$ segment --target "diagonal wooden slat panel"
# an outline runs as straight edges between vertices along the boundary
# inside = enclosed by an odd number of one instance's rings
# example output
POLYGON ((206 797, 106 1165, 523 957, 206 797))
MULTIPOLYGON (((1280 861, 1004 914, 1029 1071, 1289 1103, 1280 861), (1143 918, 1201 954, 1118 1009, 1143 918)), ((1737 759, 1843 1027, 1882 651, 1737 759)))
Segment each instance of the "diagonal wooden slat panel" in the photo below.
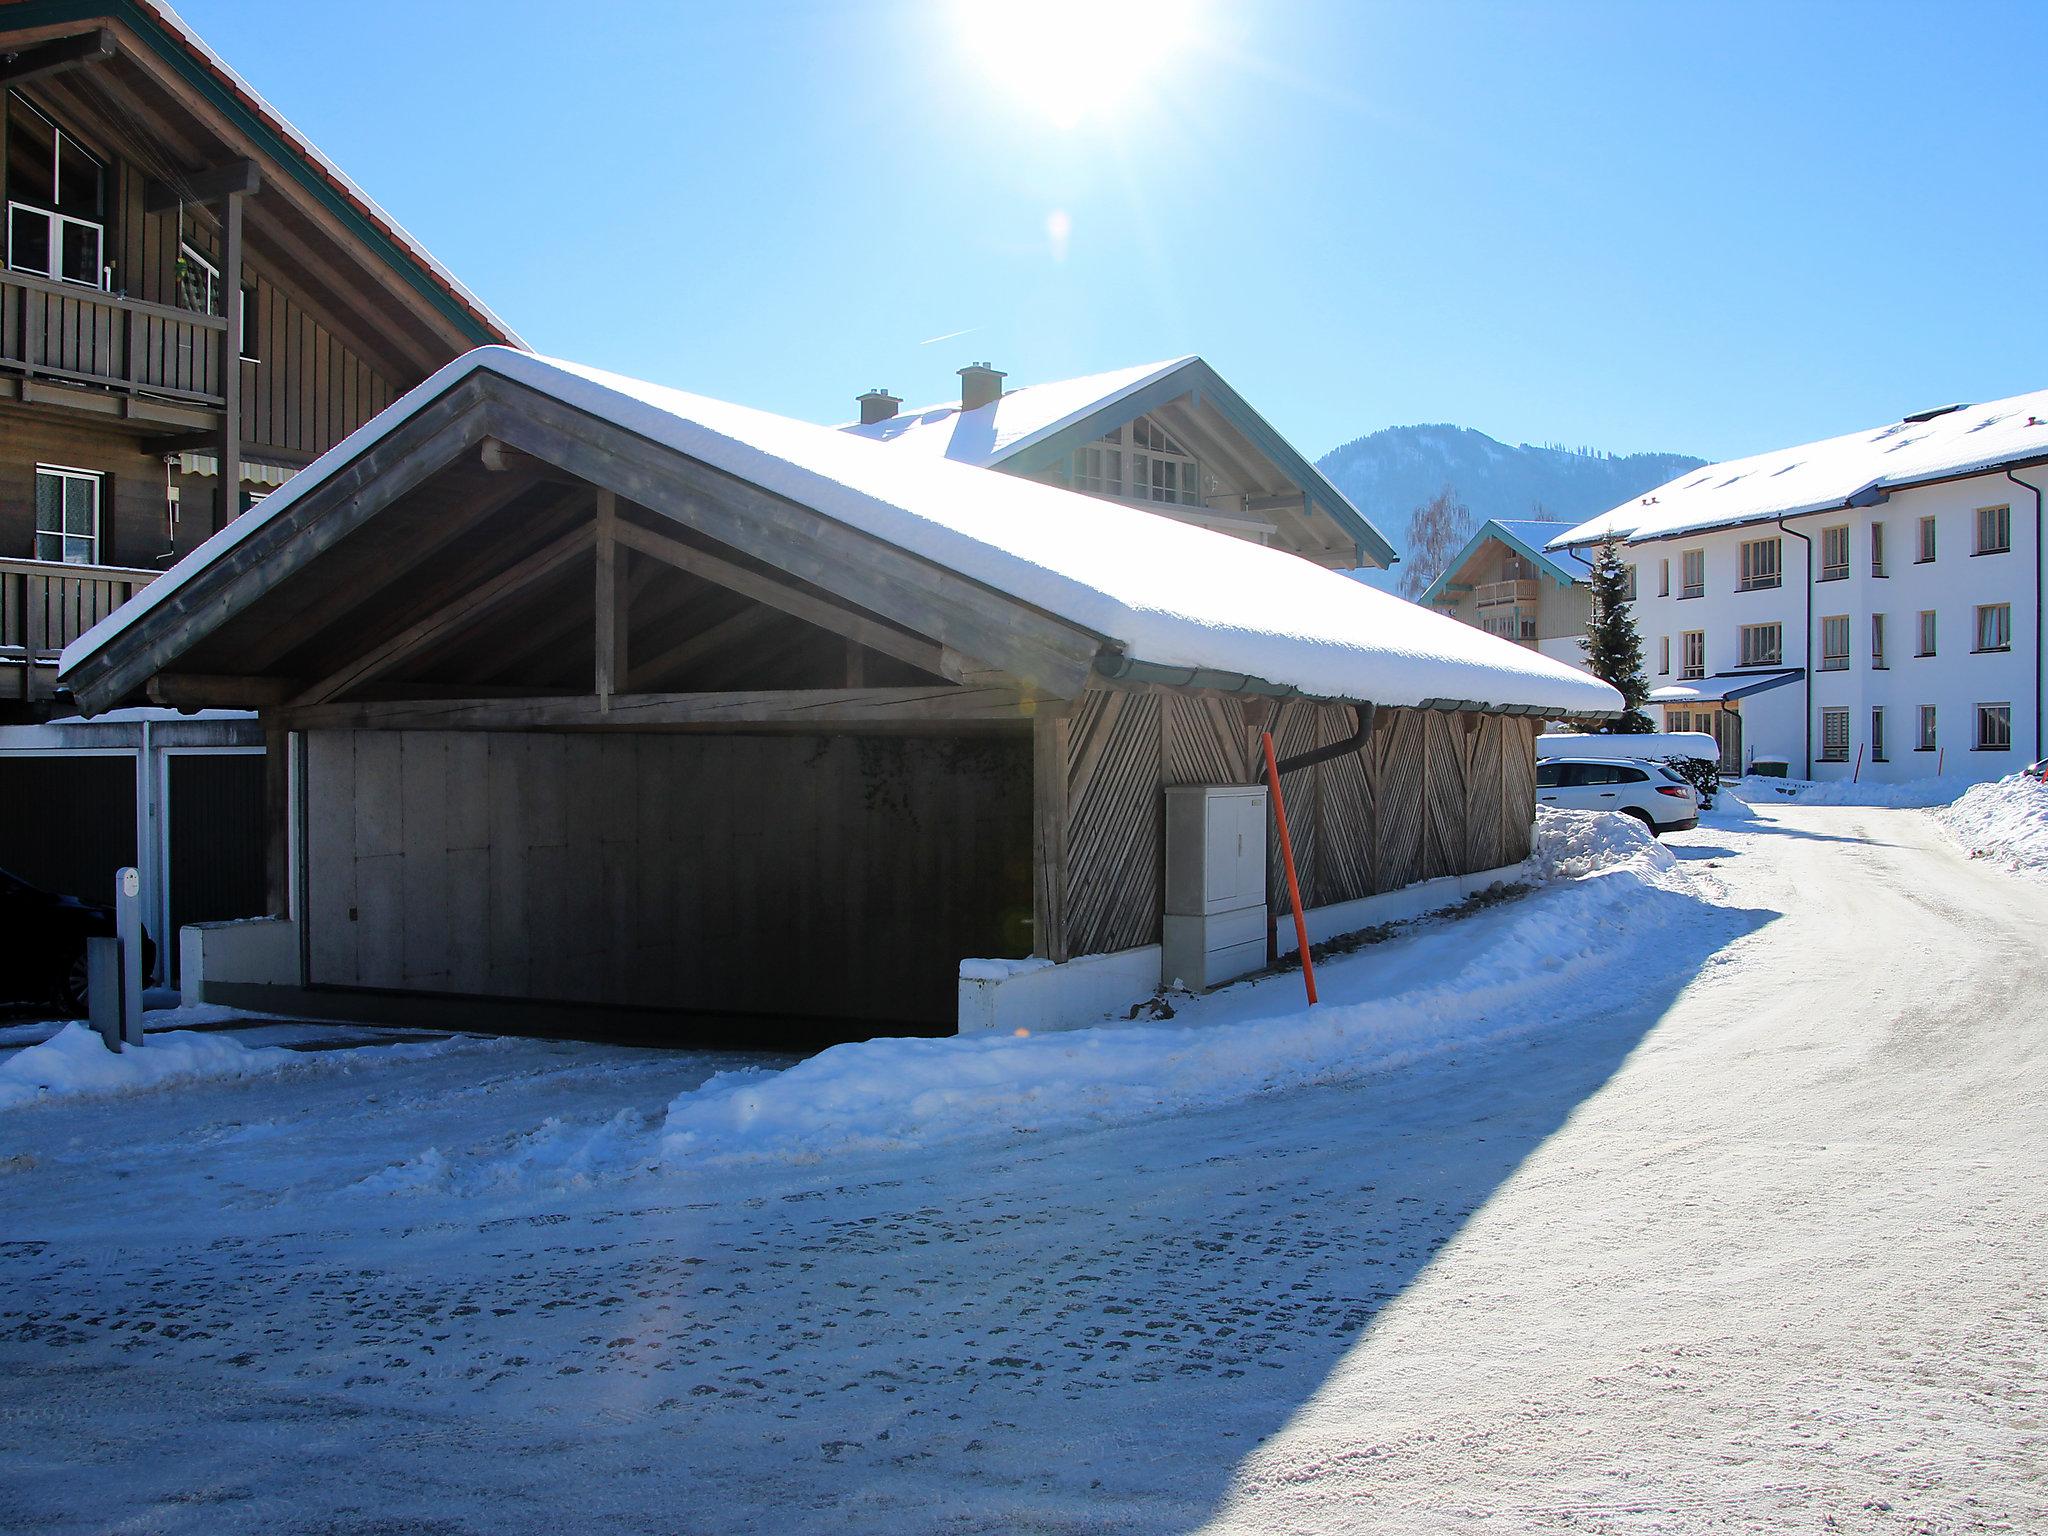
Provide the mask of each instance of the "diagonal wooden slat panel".
POLYGON ((1502 751, 1504 728, 1510 723, 1497 715, 1462 716, 1469 753, 1469 775, 1463 811, 1470 843, 1462 872, 1474 872, 1495 868, 1506 862, 1502 852, 1502 751))
POLYGON ((1383 722, 1373 738, 1375 825, 1377 854, 1375 864, 1376 888, 1381 891, 1397 889, 1421 878, 1425 783, 1425 731, 1420 710, 1395 709, 1383 711, 1383 722))
MULTIPOLYGON (((1316 904, 1320 844, 1316 770, 1310 767, 1283 774, 1282 784, 1299 885, 1305 905, 1316 904)), ((1291 699, 1284 704, 1273 727, 1276 756, 1281 759, 1309 751, 1321 744, 1321 706, 1291 699)), ((1290 908, 1284 861, 1277 828, 1269 799, 1267 851, 1269 909, 1277 914, 1290 908)), ((1263 768, 1263 745, 1255 761, 1263 768)))
MULTIPOLYGON (((1351 900, 1372 894, 1374 848, 1370 790, 1367 775, 1367 748, 1334 758, 1316 769, 1319 843, 1318 879, 1314 901, 1318 905, 1351 900)), ((1324 710, 1321 735, 1324 745, 1348 739, 1355 732, 1355 720, 1344 710, 1324 710)))
POLYGON ((1467 762, 1462 718, 1430 710, 1421 714, 1425 747, 1424 781, 1425 785, 1424 826, 1421 856, 1421 877, 1426 879, 1464 872, 1466 849, 1465 831, 1467 762))
POLYGON ((1067 916, 1070 955, 1113 952, 1159 940, 1163 873, 1160 699, 1155 695, 1107 693, 1084 698, 1076 714, 1070 760, 1067 916))
POLYGON ((1527 859, 1532 849, 1535 799, 1534 764, 1534 740, 1541 726, 1533 719, 1508 719, 1503 721, 1503 762, 1500 819, 1502 834, 1499 861, 1503 864, 1527 859))

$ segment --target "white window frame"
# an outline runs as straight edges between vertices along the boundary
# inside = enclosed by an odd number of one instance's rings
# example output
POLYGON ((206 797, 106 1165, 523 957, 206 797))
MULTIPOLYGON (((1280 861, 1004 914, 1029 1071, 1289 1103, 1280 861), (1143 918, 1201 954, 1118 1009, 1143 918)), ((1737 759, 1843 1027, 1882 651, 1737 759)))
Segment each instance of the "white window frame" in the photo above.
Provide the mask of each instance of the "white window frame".
MULTIPOLYGON (((1102 451, 1105 466, 1109 451, 1121 455, 1121 491, 1096 490, 1088 492, 1147 507, 1182 507, 1199 511, 1207 508, 1203 471, 1199 460, 1162 426, 1142 416, 1105 434, 1096 442, 1078 450, 1069 465, 1075 489, 1084 489, 1082 482, 1088 477, 1083 456, 1091 449, 1102 451), (1171 496, 1156 495, 1153 466, 1170 465, 1171 496), (1169 446, 1150 439, 1155 436, 1169 446)), ((1095 477, 1106 483, 1107 474, 1095 477)))
POLYGON ((1703 597, 1705 593, 1705 549, 1681 550, 1681 599, 1690 599, 1703 597))
POLYGON ((1669 557, 1660 558, 1660 584, 1659 597, 1669 597, 1671 592, 1671 571, 1669 557))
POLYGON ((1874 670, 1888 670, 1888 662, 1886 658, 1886 614, 1874 612, 1871 616, 1871 665, 1874 670))
POLYGON ((1938 751, 1938 713, 1937 706, 1930 704, 1919 705, 1919 740, 1916 751, 1938 751))
POLYGON ((1844 524, 1822 528, 1821 533, 1821 563, 1818 581, 1846 580, 1850 570, 1850 526, 1844 524))
POLYGON ((1850 736, 1849 710, 1845 707, 1826 707, 1821 710, 1821 741, 1820 762, 1847 762, 1850 736))
POLYGON ((1870 728, 1871 758, 1873 762, 1884 762, 1888 760, 1885 743, 1885 710, 1883 706, 1872 706, 1870 710, 1870 728))
POLYGON ((2011 603, 1980 604, 1976 608, 1976 641, 1973 654, 1997 653, 2010 651, 2012 647, 2011 603))
POLYGON ((1681 665, 1680 678, 1685 679, 1697 679, 1705 677, 1705 632, 1701 630, 1681 631, 1681 665))
POLYGON ((1870 575, 1874 578, 1886 578, 1884 540, 1885 524, 1881 522, 1872 522, 1869 527, 1870 575))
POLYGON ((2007 702, 1980 703, 1975 706, 1976 735, 1974 750, 1981 751, 2010 752, 2012 748, 2011 721, 2011 705, 2007 702), (1995 722, 1998 728, 1994 731, 1987 732, 1987 727, 1995 722), (1991 740, 1994 735, 2003 739, 1991 740))
POLYGON ((1850 615, 1824 615, 1820 621, 1821 633, 1821 670, 1847 670, 1851 663, 1850 615), (1835 636, 1839 636, 1839 647, 1834 644, 1835 636))
POLYGON ((1938 553, 1937 523, 1934 515, 1926 515, 1919 518, 1917 551, 1915 563, 1935 563, 1938 553))
POLYGON ((1919 610, 1916 657, 1932 657, 1937 654, 1938 642, 1938 627, 1937 610, 1919 610))
MULTIPOLYGON (((104 475, 100 472, 69 466, 37 463, 35 471, 38 483, 46 475, 57 479, 61 485, 77 482, 88 483, 92 489, 92 531, 90 535, 71 534, 63 530, 65 494, 59 491, 59 528, 52 532, 36 526, 33 534, 35 558, 42 563, 95 566, 102 563, 100 556, 104 515, 104 475), (90 558, 83 560, 70 559, 67 547, 72 541, 86 539, 90 546, 90 558), (58 539, 59 558, 50 562, 41 553, 41 545, 44 538, 58 539)), ((40 500, 38 484, 36 499, 38 512, 40 500)))
POLYGON ((1738 591, 1774 589, 1782 586, 1782 539, 1777 537, 1743 541, 1740 548, 1740 558, 1738 591), (1769 570, 1767 574, 1759 574, 1759 568, 1763 563, 1756 554, 1769 550, 1769 570))
POLYGON ((1747 624, 1740 627, 1740 665, 1745 666, 1783 665, 1783 623, 1774 622, 1747 624), (1767 631, 1771 636, 1771 642, 1767 647, 1760 642, 1767 631))
POLYGON ((1975 525, 1976 546, 1974 552, 1977 556, 2009 553, 2011 549, 2011 526, 2010 505, 1983 506, 1976 510, 1975 525), (1991 537, 1987 540, 1987 518, 1991 525, 1991 537))
POLYGON ((1660 639, 1659 660, 1659 676, 1669 676, 1671 668, 1671 643, 1669 635, 1662 635, 1660 639))
MULTIPOLYGON (((195 312, 217 317, 225 314, 220 306, 222 299, 221 269, 209 258, 188 242, 180 239, 179 258, 181 262, 190 262, 205 274, 204 295, 205 307, 195 312)), ((191 308, 183 304, 182 284, 180 284, 179 307, 191 308)))

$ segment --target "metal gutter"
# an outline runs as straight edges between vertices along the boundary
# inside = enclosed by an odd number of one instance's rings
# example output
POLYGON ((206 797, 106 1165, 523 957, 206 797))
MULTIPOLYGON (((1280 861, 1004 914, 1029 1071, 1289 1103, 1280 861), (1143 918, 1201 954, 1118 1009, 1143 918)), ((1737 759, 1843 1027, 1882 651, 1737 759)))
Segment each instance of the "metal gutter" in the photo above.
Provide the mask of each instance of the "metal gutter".
MULTIPOLYGON (((1815 670, 1812 644, 1813 574, 1813 552, 1811 539, 1802 533, 1788 528, 1785 522, 1786 515, 1815 515, 1810 513, 1780 515, 1775 521, 1780 533, 1799 538, 1806 547, 1804 580, 1805 600, 1805 614, 1803 632, 1803 665, 1801 669, 1803 698, 1804 748, 1805 761, 1802 777, 1810 780, 1812 776, 1812 678, 1815 670)), ((1833 507, 1813 509, 1819 512, 1839 510, 1833 507)))
POLYGON ((1412 706, 1378 706, 1372 701, 1352 697, 1313 695, 1291 685, 1276 684, 1256 676, 1188 667, 1172 667, 1133 659, 1118 652, 1102 652, 1095 659, 1095 672, 1107 680, 1135 685, 1204 690, 1254 697, 1295 699, 1367 709, 1382 707, 1407 707, 1449 713, 1489 713, 1509 716, 1587 720, 1619 719, 1621 711, 1592 711, 1523 704, 1502 705, 1466 699, 1432 698, 1412 706))

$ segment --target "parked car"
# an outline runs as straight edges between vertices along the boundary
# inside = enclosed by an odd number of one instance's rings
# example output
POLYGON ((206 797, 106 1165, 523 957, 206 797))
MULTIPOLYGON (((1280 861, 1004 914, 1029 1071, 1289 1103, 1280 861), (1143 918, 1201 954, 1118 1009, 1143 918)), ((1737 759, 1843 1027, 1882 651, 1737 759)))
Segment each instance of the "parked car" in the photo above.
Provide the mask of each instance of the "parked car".
MULTIPOLYGON (((44 890, 0 869, 0 991, 15 1001, 51 1001, 79 1016, 87 1010, 86 939, 116 934, 113 906, 44 890)), ((143 972, 146 977, 154 972, 155 944, 146 931, 143 936, 143 972)))
POLYGON ((1617 812, 1640 820, 1656 835, 1696 827, 1701 797, 1677 771, 1661 763, 1590 758, 1548 759, 1537 762, 1538 802, 1571 809, 1617 812))

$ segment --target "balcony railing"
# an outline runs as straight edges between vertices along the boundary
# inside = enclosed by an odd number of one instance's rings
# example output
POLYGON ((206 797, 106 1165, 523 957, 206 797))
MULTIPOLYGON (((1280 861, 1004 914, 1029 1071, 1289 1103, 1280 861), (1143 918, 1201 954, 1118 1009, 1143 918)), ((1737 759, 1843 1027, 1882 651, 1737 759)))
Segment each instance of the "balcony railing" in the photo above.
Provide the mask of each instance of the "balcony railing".
POLYGON ((221 360, 225 347, 225 319, 12 271, 0 271, 0 368, 66 383, 108 386, 214 408, 225 404, 221 360))
POLYGON ((1481 584, 1473 588, 1472 596, 1475 607, 1487 607, 1507 603, 1535 605, 1539 596, 1539 583, 1533 579, 1520 579, 1481 584))
POLYGON ((160 575, 155 570, 0 559, 0 698, 47 699, 53 694, 57 658, 62 649, 160 575))

